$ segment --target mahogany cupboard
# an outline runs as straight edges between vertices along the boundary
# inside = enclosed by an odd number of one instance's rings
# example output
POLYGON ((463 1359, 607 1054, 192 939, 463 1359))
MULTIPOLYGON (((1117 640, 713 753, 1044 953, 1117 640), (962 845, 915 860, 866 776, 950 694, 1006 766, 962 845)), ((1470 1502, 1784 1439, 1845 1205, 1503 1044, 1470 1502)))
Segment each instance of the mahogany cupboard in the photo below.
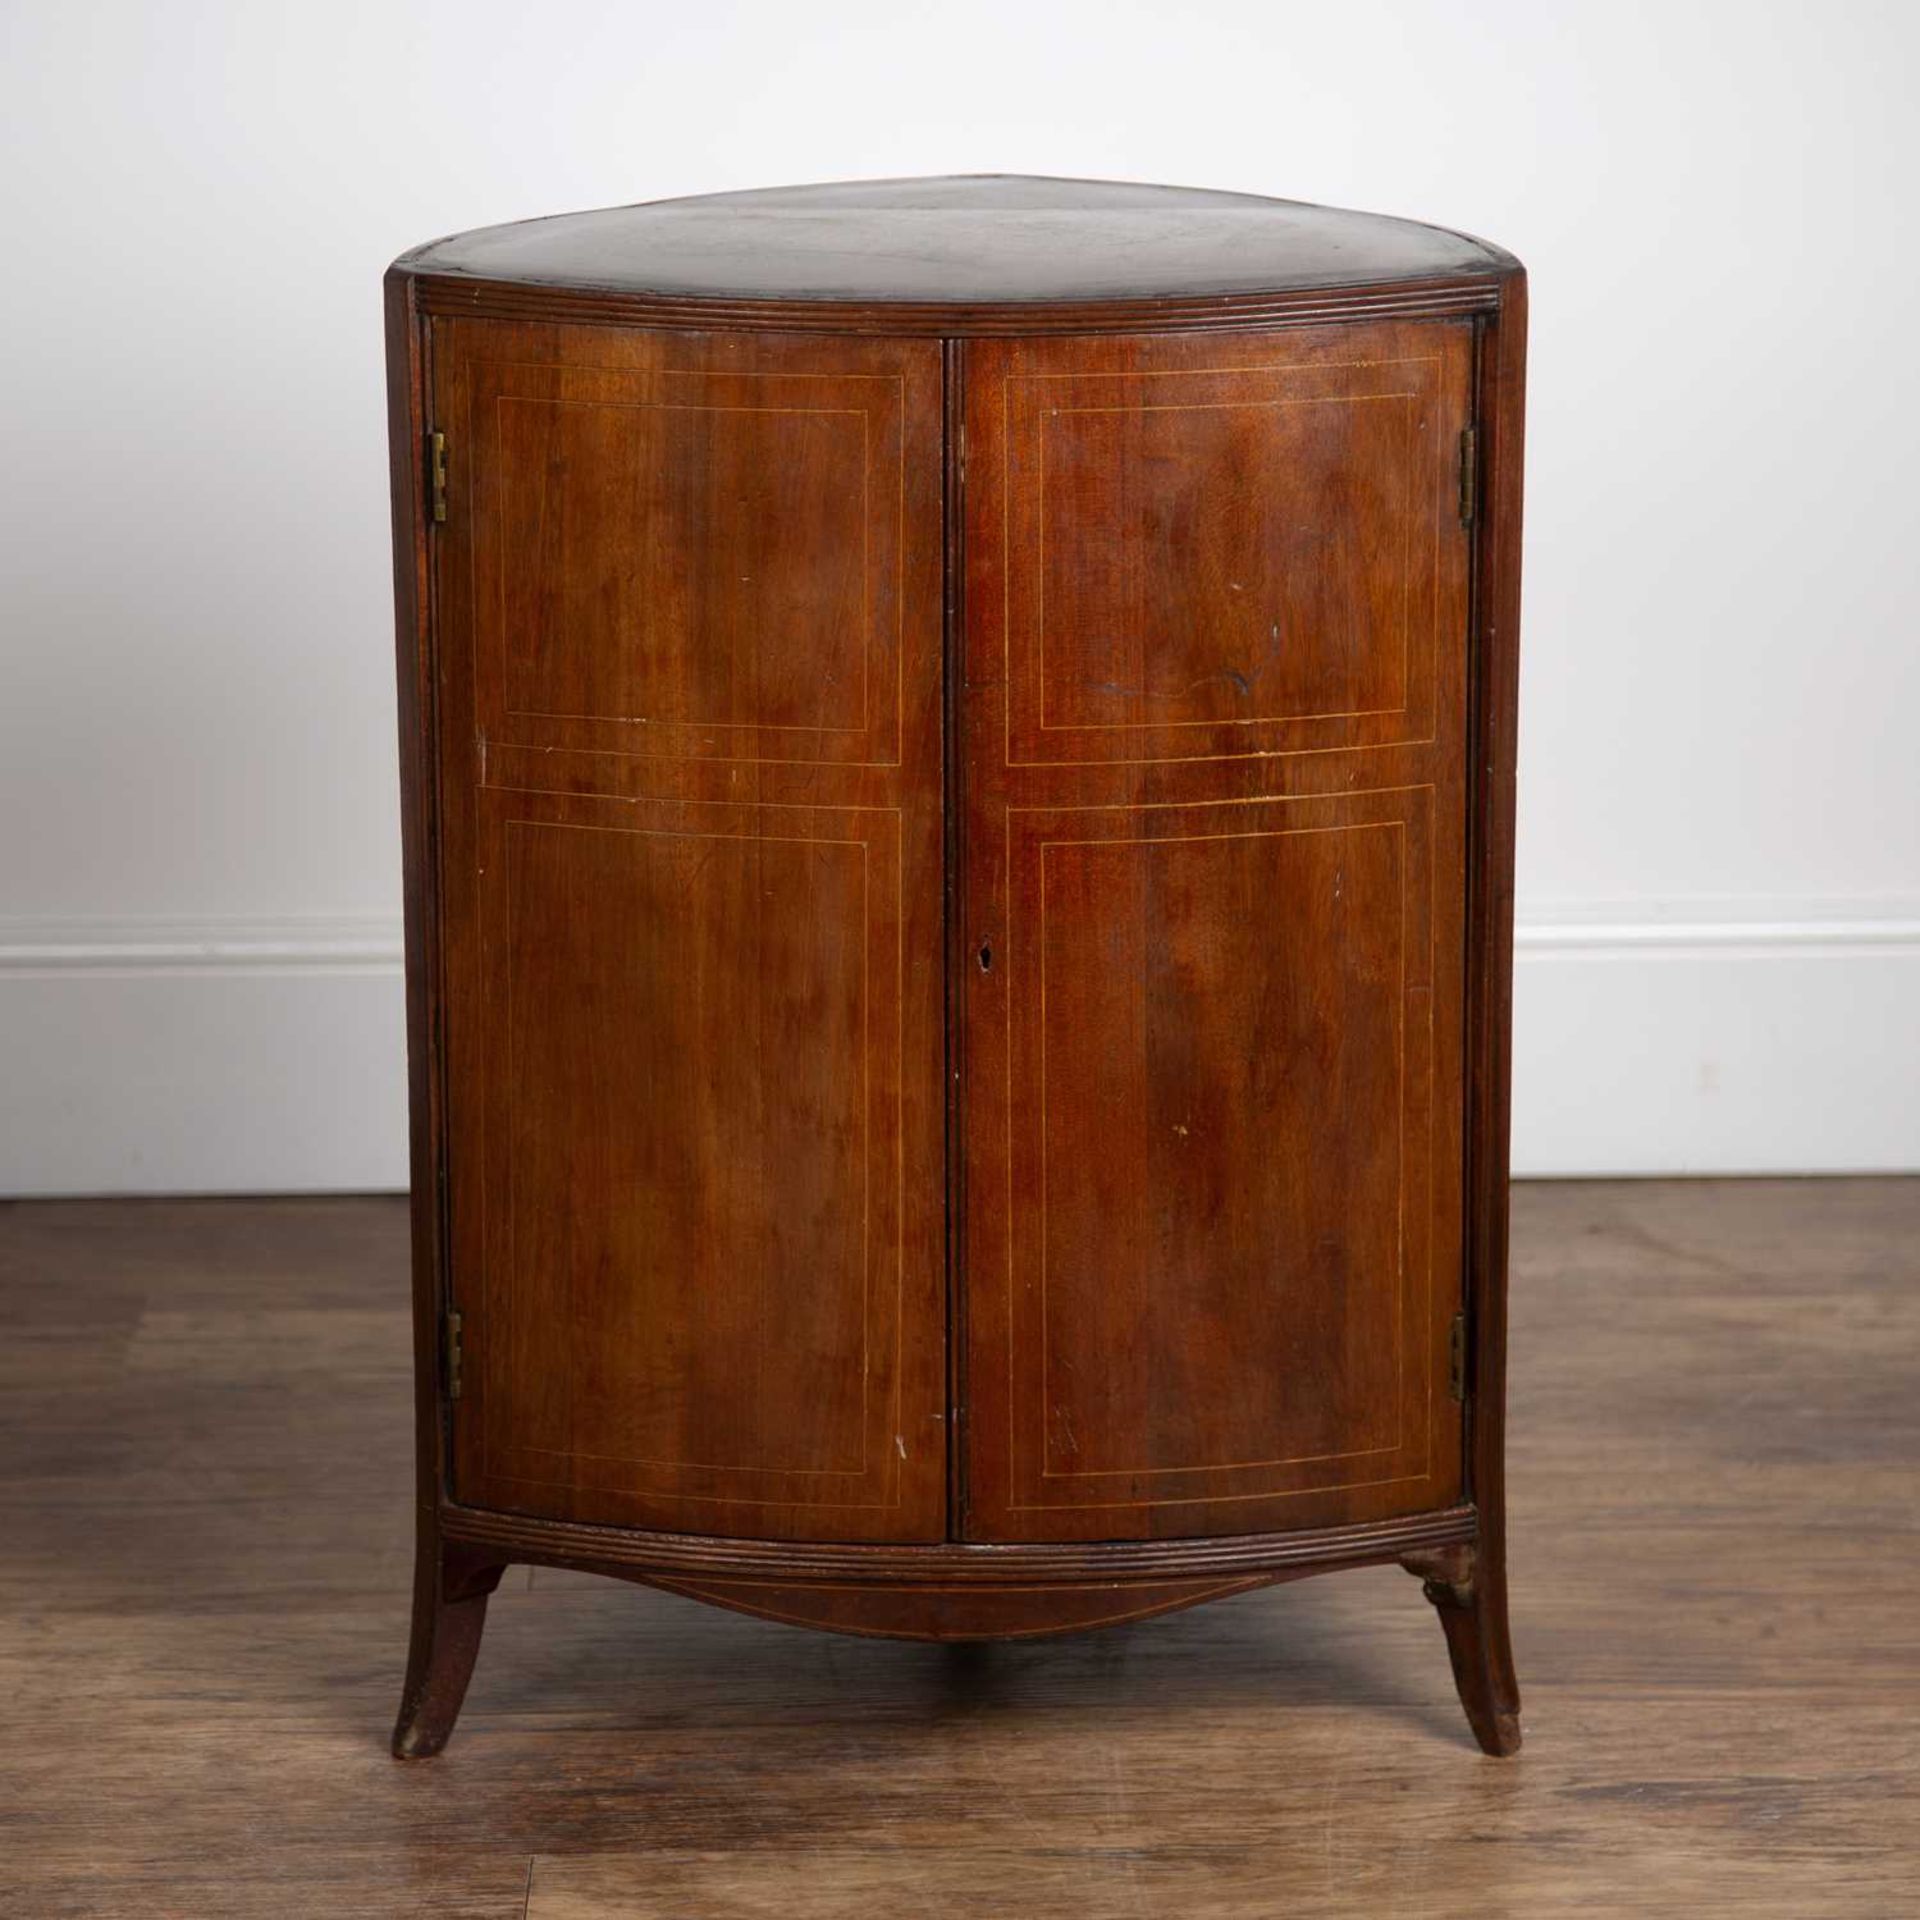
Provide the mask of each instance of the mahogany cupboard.
POLYGON ((511 1561, 588 1568, 788 1622, 933 1640, 1032 1635, 1137 1618, 1325 1568, 1396 1559, 1426 1581, 1480 1745, 1504 1754, 1520 1739, 1507 1627, 1501 1479, 1510 925, 1524 277, 1502 250, 1424 225, 1241 195, 991 176, 776 190, 572 215, 456 236, 405 255, 387 278, 406 855, 419 1437, 417 1607, 396 1752, 437 1752, 459 1711, 490 1591, 511 1561))

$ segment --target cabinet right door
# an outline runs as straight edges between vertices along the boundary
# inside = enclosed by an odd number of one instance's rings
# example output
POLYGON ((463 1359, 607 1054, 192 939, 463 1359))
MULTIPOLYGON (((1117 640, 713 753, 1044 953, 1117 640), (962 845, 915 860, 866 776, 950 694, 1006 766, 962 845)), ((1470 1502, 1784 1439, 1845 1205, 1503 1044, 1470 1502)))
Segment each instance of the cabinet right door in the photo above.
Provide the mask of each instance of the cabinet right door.
POLYGON ((1461 467, 1471 404, 1473 332, 1464 320, 1210 335, 1008 339, 970 343, 962 361, 960 796, 962 828, 958 1007, 964 1535, 977 1541, 1072 1540, 1244 1533, 1345 1524, 1447 1506, 1461 1497, 1460 1408, 1450 1395, 1450 1338, 1462 1301, 1462 1126, 1469 553, 1461 467))

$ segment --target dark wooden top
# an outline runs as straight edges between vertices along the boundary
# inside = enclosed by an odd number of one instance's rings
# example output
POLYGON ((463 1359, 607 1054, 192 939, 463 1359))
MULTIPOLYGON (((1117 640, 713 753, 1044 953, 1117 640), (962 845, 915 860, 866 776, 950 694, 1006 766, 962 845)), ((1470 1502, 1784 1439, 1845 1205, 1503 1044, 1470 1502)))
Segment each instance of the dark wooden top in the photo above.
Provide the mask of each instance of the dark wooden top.
POLYGON ((1518 269, 1513 256, 1483 240, 1413 221, 1238 193, 1126 183, 983 175, 803 186, 703 196, 555 216, 462 233, 415 248, 395 263, 401 273, 506 287, 538 287, 676 302, 809 302, 951 310, 960 324, 983 308, 1291 297, 1326 289, 1490 284, 1518 269))

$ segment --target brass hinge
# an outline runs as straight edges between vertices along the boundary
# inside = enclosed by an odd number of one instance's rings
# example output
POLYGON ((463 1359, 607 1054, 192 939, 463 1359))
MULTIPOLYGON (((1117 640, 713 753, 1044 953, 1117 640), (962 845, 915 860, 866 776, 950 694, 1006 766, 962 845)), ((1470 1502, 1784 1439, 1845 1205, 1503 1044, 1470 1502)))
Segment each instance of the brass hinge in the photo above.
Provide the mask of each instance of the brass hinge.
POLYGON ((1466 1316, 1464 1312, 1455 1315, 1451 1323, 1449 1350, 1449 1397, 1456 1402, 1464 1402, 1466 1395, 1467 1355, 1466 1316))
POLYGON ((1460 438, 1459 467, 1459 518, 1464 525, 1472 525, 1476 515, 1477 489, 1477 445, 1475 429, 1468 427, 1462 431, 1460 438))
POLYGON ((463 1321, 460 1312, 449 1309, 445 1316, 444 1331, 447 1398, 456 1401, 461 1395, 463 1383, 463 1321))
POLYGON ((428 435, 429 499, 432 522, 443 523, 447 520, 447 471, 445 434, 436 431, 428 435))

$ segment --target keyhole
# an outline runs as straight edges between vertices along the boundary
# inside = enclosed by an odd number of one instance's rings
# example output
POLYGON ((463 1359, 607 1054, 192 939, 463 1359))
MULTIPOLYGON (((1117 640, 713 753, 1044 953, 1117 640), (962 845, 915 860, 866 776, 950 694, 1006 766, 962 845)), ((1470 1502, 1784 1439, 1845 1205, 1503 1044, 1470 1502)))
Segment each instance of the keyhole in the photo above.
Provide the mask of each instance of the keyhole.
POLYGON ((990 972, 993 960, 993 955, 990 943, 983 943, 979 950, 978 959, 982 972, 990 972))

